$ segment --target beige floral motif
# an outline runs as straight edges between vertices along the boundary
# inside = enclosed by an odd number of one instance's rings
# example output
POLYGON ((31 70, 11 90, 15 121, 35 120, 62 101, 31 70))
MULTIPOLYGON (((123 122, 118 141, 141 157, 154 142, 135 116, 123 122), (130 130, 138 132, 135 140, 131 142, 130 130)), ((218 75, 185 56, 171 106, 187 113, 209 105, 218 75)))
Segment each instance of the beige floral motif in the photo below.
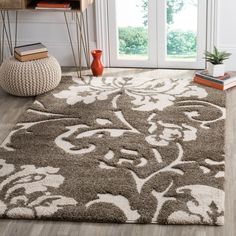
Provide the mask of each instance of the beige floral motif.
POLYGON ((63 91, 56 95, 55 96, 59 98, 67 99, 67 103, 70 105, 74 105, 79 102, 83 102, 86 104, 90 104, 96 101, 97 100, 107 100, 109 95, 115 92, 114 90, 108 91, 104 90, 104 91, 94 89, 90 86, 88 85, 84 85, 86 86, 71 86, 68 91, 63 91))
POLYGON ((159 79, 159 80, 148 78, 144 78, 141 80, 137 78, 109 78, 111 77, 103 78, 91 78, 89 77, 85 79, 85 82, 75 79, 74 80, 77 84, 77 85, 69 87, 70 88, 53 95, 57 98, 65 99, 69 105, 73 105, 79 102, 84 102, 85 104, 89 104, 93 103, 97 100, 107 100, 110 95, 124 91, 132 100, 132 104, 134 105, 133 110, 142 111, 152 111, 157 109, 161 111, 167 107, 173 105, 175 101, 178 97, 190 97, 203 98, 207 96, 207 92, 202 88, 195 86, 191 86, 190 83, 191 81, 184 78, 180 79, 159 79))
POLYGON ((224 201, 221 200, 226 196, 223 190, 208 186, 202 185, 191 185, 187 186, 181 187, 176 190, 178 194, 190 194, 194 199, 189 201, 188 200, 187 205, 189 212, 181 211, 177 211, 170 215, 168 219, 170 223, 174 222, 183 223, 187 222, 191 219, 193 223, 198 224, 211 224, 222 225, 224 222, 224 201))
MULTIPOLYGON (((193 127, 186 124, 178 125, 166 123, 159 121, 158 123, 163 129, 162 133, 158 135, 156 134, 151 134, 150 136, 146 137, 146 141, 150 144, 154 146, 168 146, 170 142, 174 141, 178 139, 181 139, 186 142, 196 140, 197 136, 197 129, 193 127)), ((153 130, 154 131, 157 129, 153 130)))
POLYGON ((0 177, 4 178, 0 185, 1 196, 5 196, 0 200, 0 214, 1 216, 5 215, 12 218, 24 217, 28 218, 32 218, 44 216, 50 216, 52 215, 65 206, 71 205, 75 205, 78 203, 72 198, 70 198, 59 195, 53 195, 48 189, 54 188, 58 188, 62 185, 64 181, 64 177, 58 174, 59 170, 60 169, 51 167, 37 168, 33 165, 29 165, 21 166, 20 170, 15 170, 15 166, 11 164, 7 164, 5 160, 0 159, 0 177))

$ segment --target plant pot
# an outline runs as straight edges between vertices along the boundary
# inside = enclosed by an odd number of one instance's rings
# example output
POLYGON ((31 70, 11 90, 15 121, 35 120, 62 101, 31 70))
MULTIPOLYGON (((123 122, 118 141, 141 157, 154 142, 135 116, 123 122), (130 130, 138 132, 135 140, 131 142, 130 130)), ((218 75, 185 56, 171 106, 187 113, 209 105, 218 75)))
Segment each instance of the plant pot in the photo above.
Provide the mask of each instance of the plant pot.
POLYGON ((224 76, 225 72, 225 65, 223 64, 214 65, 211 63, 209 63, 208 66, 208 71, 209 75, 214 76, 212 77, 217 77, 224 76))
POLYGON ((91 65, 91 69, 93 73, 93 75, 97 77, 97 76, 101 76, 103 75, 103 71, 104 67, 101 61, 102 51, 103 50, 93 50, 91 53, 93 57, 93 61, 91 65))

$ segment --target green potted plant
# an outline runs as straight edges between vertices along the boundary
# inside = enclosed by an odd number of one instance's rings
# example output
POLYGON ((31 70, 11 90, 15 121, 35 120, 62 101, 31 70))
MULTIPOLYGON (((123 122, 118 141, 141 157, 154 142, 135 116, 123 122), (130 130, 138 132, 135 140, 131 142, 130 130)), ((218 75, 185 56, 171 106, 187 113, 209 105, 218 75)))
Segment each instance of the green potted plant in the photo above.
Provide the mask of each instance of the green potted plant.
POLYGON ((214 76, 212 77, 217 77, 224 76, 225 72, 225 68, 224 61, 228 59, 231 55, 231 54, 224 51, 219 51, 215 46, 213 52, 214 53, 212 53, 208 51, 205 52, 205 58, 208 63, 208 71, 209 75, 214 76))

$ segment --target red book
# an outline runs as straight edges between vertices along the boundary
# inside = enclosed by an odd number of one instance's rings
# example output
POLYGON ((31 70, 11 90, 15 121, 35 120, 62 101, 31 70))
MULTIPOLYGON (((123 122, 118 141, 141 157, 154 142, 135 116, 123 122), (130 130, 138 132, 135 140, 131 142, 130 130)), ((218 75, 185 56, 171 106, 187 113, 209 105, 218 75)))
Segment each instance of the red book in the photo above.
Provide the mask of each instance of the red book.
POLYGON ((225 73, 225 75, 224 76, 216 77, 211 76, 205 71, 199 71, 201 72, 197 72, 196 75, 197 77, 201 77, 201 78, 205 79, 221 84, 226 85, 236 81, 236 72, 229 72, 225 73))
POLYGON ((70 3, 66 2, 59 3, 57 2, 49 2, 39 1, 41 2, 37 3, 37 7, 44 8, 63 8, 61 9, 65 8, 69 8, 70 7, 70 3))
POLYGON ((233 82, 229 84, 225 85, 221 84, 211 81, 204 79, 198 76, 195 76, 194 78, 194 82, 195 82, 199 84, 214 88, 219 90, 223 90, 223 91, 233 87, 236 86, 236 81, 233 82))

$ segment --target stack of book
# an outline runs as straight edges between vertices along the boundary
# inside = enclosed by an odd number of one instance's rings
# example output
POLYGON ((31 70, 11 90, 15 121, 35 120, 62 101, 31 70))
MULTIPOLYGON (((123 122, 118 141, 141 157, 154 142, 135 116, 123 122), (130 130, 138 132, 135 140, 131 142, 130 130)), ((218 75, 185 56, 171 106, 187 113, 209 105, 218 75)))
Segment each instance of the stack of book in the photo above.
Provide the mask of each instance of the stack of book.
POLYGON ((42 59, 48 57, 48 51, 46 47, 42 44, 41 43, 37 43, 35 44, 26 45, 15 47, 14 50, 14 55, 16 59, 22 62, 30 61, 35 60, 42 59))
POLYGON ((213 77, 208 74, 207 71, 200 71, 195 74, 194 81, 195 82, 199 84, 214 88, 220 90, 226 90, 235 86, 236 86, 236 72, 228 72, 224 74, 226 75, 219 77, 213 77))
POLYGON ((35 9, 46 10, 52 9, 55 10, 71 10, 71 7, 69 2, 53 1, 48 2, 46 1, 39 1, 37 4, 35 9))

